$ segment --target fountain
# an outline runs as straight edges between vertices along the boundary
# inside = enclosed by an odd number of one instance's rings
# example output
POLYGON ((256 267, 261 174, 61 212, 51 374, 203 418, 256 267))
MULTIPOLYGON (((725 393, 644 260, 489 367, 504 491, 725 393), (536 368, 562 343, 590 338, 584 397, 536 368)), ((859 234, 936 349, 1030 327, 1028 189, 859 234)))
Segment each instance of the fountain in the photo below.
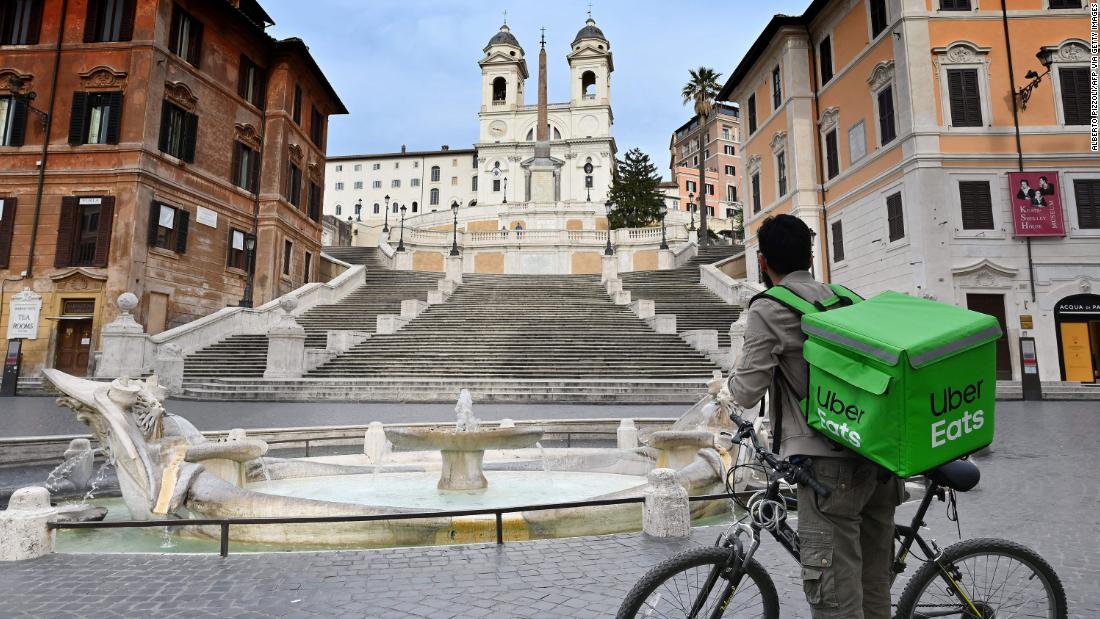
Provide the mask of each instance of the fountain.
MULTIPOLYGON (((120 378, 110 383, 88 381, 50 369, 44 375, 62 394, 57 403, 73 410, 88 427, 117 475, 124 505, 111 514, 136 520, 178 518, 181 524, 172 532, 176 538, 217 537, 219 527, 187 524, 189 519, 383 515, 643 496, 649 475, 668 448, 655 432, 656 444, 624 448, 541 448, 542 429, 503 424, 484 424, 473 415, 471 395, 464 390, 456 406, 456 425, 386 429, 373 423, 364 436, 364 453, 288 459, 267 455, 267 444, 234 429, 225 440, 208 440, 185 419, 164 410, 165 392, 154 375, 143 381, 120 378), (403 449, 389 454, 389 441, 403 449)), ((496 537, 493 516, 441 516, 412 519, 353 522, 233 525, 233 542, 371 547, 491 541, 496 537)), ((641 508, 636 504, 506 513, 503 519, 505 538, 520 539, 610 533, 638 529, 641 525, 641 508)), ((675 480, 689 495, 718 492, 732 454, 701 435, 685 446, 673 438, 675 480)), ((713 426, 719 414, 700 403, 673 430, 701 433, 713 426)), ((698 502, 691 506, 694 515, 714 512, 714 504, 698 502)), ((165 539, 158 529, 157 544, 165 539)))
POLYGON ((395 446, 411 449, 438 450, 442 456, 442 468, 437 488, 441 490, 473 490, 487 487, 488 483, 483 471, 484 453, 486 449, 516 449, 530 446, 542 438, 543 430, 535 428, 504 427, 481 429, 480 422, 472 413, 472 399, 467 389, 462 389, 456 409, 456 428, 408 428, 391 430, 387 435, 395 446))

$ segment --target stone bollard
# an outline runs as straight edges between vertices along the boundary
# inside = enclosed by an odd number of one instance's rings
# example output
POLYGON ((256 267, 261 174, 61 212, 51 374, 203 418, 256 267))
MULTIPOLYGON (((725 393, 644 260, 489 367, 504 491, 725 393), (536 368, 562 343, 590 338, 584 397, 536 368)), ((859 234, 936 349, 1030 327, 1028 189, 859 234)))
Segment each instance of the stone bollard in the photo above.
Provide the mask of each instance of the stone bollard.
POLYGON ((284 312, 277 323, 268 331, 268 347, 267 364, 264 375, 264 379, 288 379, 301 377, 305 370, 306 365, 304 345, 307 333, 296 321, 291 312, 297 307, 298 299, 288 295, 280 298, 280 306, 284 312))
POLYGON ((383 335, 396 333, 408 323, 408 319, 392 314, 382 314, 377 316, 376 321, 376 335, 383 335))
POLYGON ((81 490, 86 489, 93 475, 94 455, 89 439, 80 438, 72 440, 63 455, 66 461, 72 458, 74 462, 68 473, 70 480, 76 489, 81 490))
POLYGON ((617 256, 611 256, 603 255, 602 260, 601 283, 605 283, 610 280, 617 279, 618 277, 618 269, 617 256))
POLYGON ((691 522, 688 495, 686 490, 679 484, 675 471, 667 468, 657 468, 649 472, 648 477, 649 484, 644 493, 643 532, 650 536, 658 538, 687 538, 691 532, 691 522))
POLYGON ((126 291, 117 298, 117 305, 121 312, 118 318, 102 328, 100 353, 95 375, 99 377, 140 376, 144 373, 144 356, 146 336, 144 329, 134 318, 131 312, 138 304, 138 296, 126 291))
POLYGON ((612 302, 616 305, 627 305, 627 306, 631 304, 631 291, 621 290, 612 294, 612 302))
POLYGON ((426 310, 428 306, 427 302, 416 299, 408 299, 401 302, 401 317, 410 320, 416 318, 421 313, 426 310))
POLYGON ((326 333, 326 350, 334 354, 342 354, 369 339, 371 335, 369 331, 351 330, 328 330, 326 333))
POLYGON ((674 268, 674 258, 671 249, 660 249, 658 252, 658 270, 670 270, 674 268))
POLYGON ((670 334, 675 335, 677 332, 677 318, 675 314, 658 314, 647 320, 647 323, 659 334, 670 334))
POLYGON ((463 262, 461 256, 447 256, 445 260, 445 278, 458 284, 463 283, 463 262))
POLYGON ((393 256, 393 270, 406 271, 411 271, 413 268, 413 259, 412 252, 405 250, 407 251, 396 251, 393 256))
POLYGON ((161 384, 169 394, 175 395, 182 392, 182 388, 184 368, 184 357, 181 347, 174 343, 168 343, 158 346, 154 363, 154 372, 161 384))
POLYGON ((639 318, 644 319, 654 318, 655 314, 655 301, 651 300, 637 300, 631 302, 631 309, 639 318))
POLYGON ((444 293, 449 296, 449 295, 453 294, 457 287, 456 282, 446 279, 442 279, 437 282, 437 290, 444 293))
POLYGON ((427 301, 428 305, 436 305, 444 303, 449 297, 447 293, 437 290, 427 292, 427 301))
POLYGON ((715 329, 698 329, 696 330, 688 330, 681 333, 681 338, 696 350, 705 353, 717 351, 719 349, 718 338, 718 331, 715 329))
POLYGON ((621 279, 616 278, 614 279, 610 279, 605 282, 607 292, 609 296, 613 296, 616 292, 620 292, 623 290, 622 283, 621 279))
POLYGON ((639 445, 638 436, 638 432, 633 419, 622 419, 616 433, 617 437, 617 448, 621 450, 629 450, 636 449, 639 445))
POLYGON ((18 489, 11 495, 7 510, 0 513, 0 561, 17 561, 38 558, 53 552, 55 536, 53 531, 48 528, 48 523, 56 517, 57 509, 50 506, 50 496, 48 490, 43 487, 32 486, 18 489))

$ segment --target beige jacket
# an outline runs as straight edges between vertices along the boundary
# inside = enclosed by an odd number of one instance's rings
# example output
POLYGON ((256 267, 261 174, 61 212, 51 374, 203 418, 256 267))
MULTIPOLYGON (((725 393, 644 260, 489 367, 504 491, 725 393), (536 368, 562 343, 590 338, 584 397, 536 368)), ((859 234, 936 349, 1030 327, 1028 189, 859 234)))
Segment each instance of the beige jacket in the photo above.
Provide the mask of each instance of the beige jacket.
MULTIPOLYGON (((808 389, 808 366, 801 353, 806 337, 801 329, 801 317, 777 301, 765 297, 754 301, 748 310, 744 347, 736 365, 730 385, 732 397, 737 404, 746 408, 756 405, 775 381, 778 396, 769 397, 769 420, 774 430, 777 415, 782 414, 780 456, 785 458, 793 455, 851 457, 855 454, 828 441, 809 427, 798 405, 808 389), (777 365, 781 370, 787 381, 774 377, 777 365)), ((813 279, 808 271, 796 271, 785 276, 781 283, 804 299, 811 302, 828 299, 834 295, 829 287, 813 279)))

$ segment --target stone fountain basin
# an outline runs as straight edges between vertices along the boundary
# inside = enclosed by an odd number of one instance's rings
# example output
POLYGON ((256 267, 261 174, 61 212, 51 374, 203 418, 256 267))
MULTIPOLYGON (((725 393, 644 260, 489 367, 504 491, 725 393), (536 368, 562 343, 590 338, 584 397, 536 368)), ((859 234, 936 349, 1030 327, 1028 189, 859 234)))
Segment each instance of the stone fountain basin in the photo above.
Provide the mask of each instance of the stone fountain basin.
POLYGON ((542 438, 543 430, 538 428, 487 428, 474 431, 457 431, 452 427, 434 427, 430 428, 394 428, 386 431, 386 436, 395 446, 410 450, 467 451, 484 451, 490 449, 517 449, 530 446, 542 438))

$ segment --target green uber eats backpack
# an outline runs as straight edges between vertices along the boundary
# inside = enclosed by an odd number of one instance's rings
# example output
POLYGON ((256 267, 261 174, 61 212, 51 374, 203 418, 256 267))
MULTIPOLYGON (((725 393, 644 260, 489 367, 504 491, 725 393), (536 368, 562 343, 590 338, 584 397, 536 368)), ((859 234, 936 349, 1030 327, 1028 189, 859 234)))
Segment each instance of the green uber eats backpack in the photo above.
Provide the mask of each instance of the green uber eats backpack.
POLYGON ((835 297, 814 303, 804 300, 788 288, 774 286, 758 296, 777 301, 802 317, 802 329, 807 337, 803 352, 809 367, 808 391, 800 404, 809 426, 835 443, 877 463, 902 478, 919 474, 988 446, 993 441, 996 386, 995 341, 1002 335, 999 323, 992 316, 891 291, 884 292, 865 301, 845 287, 829 283, 835 297))

